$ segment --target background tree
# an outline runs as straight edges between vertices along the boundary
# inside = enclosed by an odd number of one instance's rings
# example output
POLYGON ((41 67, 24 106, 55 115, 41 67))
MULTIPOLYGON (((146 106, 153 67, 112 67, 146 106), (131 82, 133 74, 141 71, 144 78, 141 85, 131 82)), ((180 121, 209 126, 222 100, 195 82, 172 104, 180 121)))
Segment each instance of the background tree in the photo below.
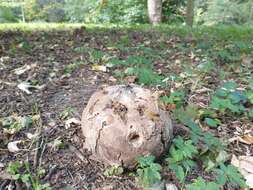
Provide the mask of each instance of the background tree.
POLYGON ((251 15, 253 11, 251 8, 253 4, 253 0, 195 0, 196 2, 196 9, 195 20, 197 24, 211 25, 220 24, 252 24, 253 22, 251 15))
POLYGON ((186 21, 187 25, 191 27, 193 26, 194 14, 194 0, 187 0, 187 4, 186 17, 186 21))
POLYGON ((162 3, 162 21, 165 23, 170 24, 174 23, 179 24, 184 22, 185 20, 185 13, 186 1, 184 0, 163 0, 162 3))
POLYGON ((24 4, 24 0, 1 0, 0 3, 0 21, 5 22, 16 22, 20 21, 25 22, 25 17, 24 4))
POLYGON ((148 14, 149 18, 149 22, 152 24, 157 24, 161 23, 162 17, 162 1, 160 0, 147 0, 148 14))

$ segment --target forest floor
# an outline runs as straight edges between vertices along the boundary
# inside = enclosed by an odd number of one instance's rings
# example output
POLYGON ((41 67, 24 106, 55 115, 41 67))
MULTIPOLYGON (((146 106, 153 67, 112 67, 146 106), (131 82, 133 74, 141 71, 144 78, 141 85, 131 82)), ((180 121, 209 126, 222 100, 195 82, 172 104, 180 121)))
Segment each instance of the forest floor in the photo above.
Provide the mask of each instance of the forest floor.
MULTIPOLYGON (((175 184, 183 189, 200 177, 207 183, 211 181, 216 182, 216 176, 213 172, 212 168, 218 168, 227 175, 220 165, 224 163, 223 167, 228 167, 232 156, 237 157, 241 156, 250 157, 253 153, 253 52, 253 30, 220 30, 191 33, 174 31, 167 32, 156 29, 116 29, 90 30, 83 27, 78 28, 44 31, 0 30, 0 189, 34 189, 38 187, 42 189, 67 189, 138 189, 135 171, 126 171, 122 174, 109 176, 104 174, 106 168, 101 164, 89 159, 89 154, 83 147, 84 140, 79 123, 81 114, 91 95, 99 86, 105 85, 136 83, 163 92, 162 99, 164 103, 164 108, 171 113, 174 125, 174 136, 176 140, 180 135, 185 141, 190 140, 197 148, 200 153, 186 157, 196 164, 189 170, 182 166, 183 174, 168 167, 166 159, 161 159, 157 162, 162 165, 161 176, 166 184, 170 183, 175 184), (202 139, 196 142, 194 136, 196 128, 202 131, 197 138, 202 139), (188 123, 190 120, 196 124, 195 128, 188 123)), ((222 189, 239 189, 240 181, 234 184, 228 175, 222 189)), ((165 157, 173 157, 171 150, 165 157)), ((176 151, 181 149, 175 146, 176 151)), ((179 159, 178 165, 182 164, 179 159)))

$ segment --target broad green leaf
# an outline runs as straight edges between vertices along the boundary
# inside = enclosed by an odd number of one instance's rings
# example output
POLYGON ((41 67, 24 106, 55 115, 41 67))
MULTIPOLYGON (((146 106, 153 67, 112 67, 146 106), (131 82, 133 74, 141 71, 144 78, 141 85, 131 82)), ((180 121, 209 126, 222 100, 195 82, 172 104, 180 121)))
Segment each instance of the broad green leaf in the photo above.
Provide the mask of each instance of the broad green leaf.
POLYGON ((205 190, 220 190, 220 185, 214 182, 208 182, 205 190))
POLYGON ((238 91, 233 91, 235 92, 231 92, 228 97, 232 102, 234 104, 236 104, 243 101, 246 101, 247 97, 242 94, 242 93, 238 91))
POLYGON ((249 116, 252 120, 253 118, 253 110, 252 108, 249 112, 249 116))
POLYGON ((227 81, 229 82, 225 82, 222 86, 222 88, 228 91, 232 91, 236 89, 238 85, 237 86, 236 82, 232 81, 227 81))
POLYGON ((218 127, 219 122, 218 124, 217 120, 210 118, 205 118, 205 122, 208 126, 212 127, 216 127, 214 128, 218 127))
POLYGON ((185 177, 185 173, 182 167, 180 165, 178 166, 175 168, 174 167, 174 171, 176 175, 180 182, 181 183, 184 181, 185 177))
POLYGON ((21 118, 20 123, 22 127, 27 128, 25 127, 30 127, 31 126, 33 122, 32 118, 28 116, 25 116, 21 118))

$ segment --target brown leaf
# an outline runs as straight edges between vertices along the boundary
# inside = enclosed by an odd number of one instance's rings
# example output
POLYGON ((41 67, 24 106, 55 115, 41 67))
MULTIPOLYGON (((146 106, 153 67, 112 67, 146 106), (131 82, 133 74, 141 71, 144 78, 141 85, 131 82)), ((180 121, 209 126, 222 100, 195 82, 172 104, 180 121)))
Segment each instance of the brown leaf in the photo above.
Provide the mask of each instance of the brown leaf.
POLYGON ((239 170, 246 180, 246 184, 251 188, 253 188, 253 157, 251 156, 239 156, 238 158, 234 155, 233 155, 231 160, 231 164, 238 168, 239 170))
POLYGON ((239 136, 238 140, 243 143, 250 145, 252 145, 253 143, 253 136, 249 135, 245 135, 240 137, 239 136))

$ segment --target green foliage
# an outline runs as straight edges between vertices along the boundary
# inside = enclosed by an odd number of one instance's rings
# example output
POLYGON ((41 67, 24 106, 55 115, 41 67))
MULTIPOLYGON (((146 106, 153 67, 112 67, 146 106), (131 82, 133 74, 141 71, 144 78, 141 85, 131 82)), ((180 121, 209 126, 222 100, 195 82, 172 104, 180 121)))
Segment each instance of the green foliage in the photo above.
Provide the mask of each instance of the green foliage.
POLYGON ((64 67, 64 73, 66 74, 70 74, 77 70, 78 69, 83 65, 84 65, 84 62, 80 61, 81 62, 77 62, 69 64, 64 67))
POLYGON ((68 117, 74 116, 72 115, 76 112, 75 108, 69 107, 68 106, 65 110, 60 113, 60 118, 64 120, 65 119, 70 118, 68 117))
POLYGON ((174 115, 179 121, 185 125, 190 128, 190 138, 194 145, 198 145, 201 144, 200 155, 199 157, 204 161, 204 166, 206 170, 210 170, 215 167, 219 164, 222 163, 228 159, 228 155, 225 150, 225 145, 217 138, 212 135, 212 133, 208 132, 203 132, 201 128, 194 122, 194 117, 195 119, 198 115, 198 114, 195 107, 191 106, 189 106, 185 109, 181 108, 174 111, 174 115))
POLYGON ((229 111, 232 113, 240 114, 241 113, 245 110, 244 104, 247 100, 247 97, 240 91, 235 88, 237 88, 237 84, 236 83, 232 81, 228 81, 223 84, 221 88, 218 89, 212 97, 210 107, 214 109, 218 110, 223 113, 227 112, 225 111, 229 111))
POLYGON ((220 120, 216 119, 209 118, 205 118, 205 123, 209 126, 214 128, 219 127, 217 126, 221 123, 220 120))
POLYGON ((218 190, 220 189, 220 185, 214 182, 208 182, 201 177, 198 177, 197 180, 196 178, 192 184, 188 184, 186 187, 187 190, 218 190))
POLYGON ((18 21, 17 16, 15 13, 15 12, 12 7, 9 7, 1 5, 1 2, 0 5, 0 23, 16 22, 18 21))
POLYGON ((108 177, 111 176, 116 176, 121 175, 124 171, 122 167, 120 166, 112 166, 108 168, 104 171, 104 175, 108 177))
POLYGON ((68 19, 72 22, 100 23, 142 23, 146 21, 146 17, 145 4, 143 0, 131 0, 127 1, 119 0, 102 1, 88 0, 65 0, 65 11, 68 19))
POLYGON ((161 84, 162 82, 163 77, 154 72, 151 68, 145 67, 138 67, 134 68, 131 68, 132 70, 126 72, 126 74, 133 74, 137 76, 138 78, 138 82, 141 84, 150 85, 154 85, 161 84))
POLYGON ((169 155, 167 159, 166 160, 168 164, 168 167, 175 172, 176 175, 180 182, 181 183, 183 183, 188 172, 195 166, 195 162, 192 160, 194 156, 196 156, 198 153, 196 146, 194 146, 191 140, 184 141, 182 138, 183 137, 177 137, 177 138, 173 140, 173 143, 169 151, 169 155))
POLYGON ((180 23, 184 22, 185 18, 183 13, 186 5, 186 1, 184 0, 163 0, 162 2, 162 6, 163 18, 166 23, 180 23))
POLYGON ((161 99, 163 101, 167 104, 175 104, 177 108, 181 107, 183 105, 185 96, 185 92, 182 90, 178 90, 173 92, 169 95, 171 96, 162 96, 161 99))
POLYGON ((240 24, 251 23, 252 21, 251 6, 252 8, 252 1, 248 0, 243 1, 239 1, 235 0, 236 1, 226 0, 207 0, 209 1, 198 0, 196 3, 197 10, 196 11, 196 22, 199 23, 204 23, 205 25, 224 24, 240 24))
POLYGON ((216 65, 214 65, 216 64, 210 61, 206 62, 204 62, 200 63, 197 67, 199 71, 203 73, 203 72, 206 73, 212 73, 210 72, 214 71, 216 65))
POLYGON ((128 58, 124 60, 121 60, 117 58, 113 58, 108 61, 108 64, 114 66, 118 67, 121 66, 126 67, 124 74, 120 73, 121 77, 123 76, 121 75, 133 75, 137 76, 138 82, 139 84, 150 85, 164 85, 162 81, 164 78, 163 76, 158 74, 153 70, 152 65, 152 61, 142 56, 136 56, 132 55, 134 56, 128 56, 128 58))
POLYGON ((56 22, 62 22, 66 21, 64 8, 65 0, 55 0, 51 1, 45 0, 24 0, 24 7, 25 17, 27 21, 37 21, 56 22))
POLYGON ((34 177, 31 172, 30 169, 30 165, 27 161, 23 164, 19 163, 21 162, 15 161, 17 162, 10 162, 6 170, 8 173, 12 175, 12 179, 16 181, 20 181, 24 184, 25 184, 27 188, 32 186, 32 189, 35 190, 51 190, 49 184, 41 184, 40 180, 39 179, 43 174, 44 176, 45 171, 41 169, 37 171, 37 176, 34 177))
POLYGON ((240 173, 237 168, 232 165, 228 165, 226 166, 223 164, 221 164, 219 168, 214 170, 217 175, 217 182, 222 186, 228 183, 235 187, 239 187, 246 188, 247 186, 243 177, 240 173))
POLYGON ((249 116, 253 121, 253 110, 252 108, 249 112, 249 116))
POLYGON ((0 126, 1 126, 5 129, 11 133, 14 133, 20 131, 21 129, 31 127, 33 123, 33 118, 29 116, 19 117, 13 117, 9 116, 11 117, 0 118, 0 126))
POLYGON ((150 187, 155 184, 161 180, 161 174, 160 176, 161 167, 159 164, 155 163, 154 164, 155 158, 154 156, 147 156, 145 157, 141 157, 137 158, 138 165, 137 174, 140 181, 144 187, 150 187))

